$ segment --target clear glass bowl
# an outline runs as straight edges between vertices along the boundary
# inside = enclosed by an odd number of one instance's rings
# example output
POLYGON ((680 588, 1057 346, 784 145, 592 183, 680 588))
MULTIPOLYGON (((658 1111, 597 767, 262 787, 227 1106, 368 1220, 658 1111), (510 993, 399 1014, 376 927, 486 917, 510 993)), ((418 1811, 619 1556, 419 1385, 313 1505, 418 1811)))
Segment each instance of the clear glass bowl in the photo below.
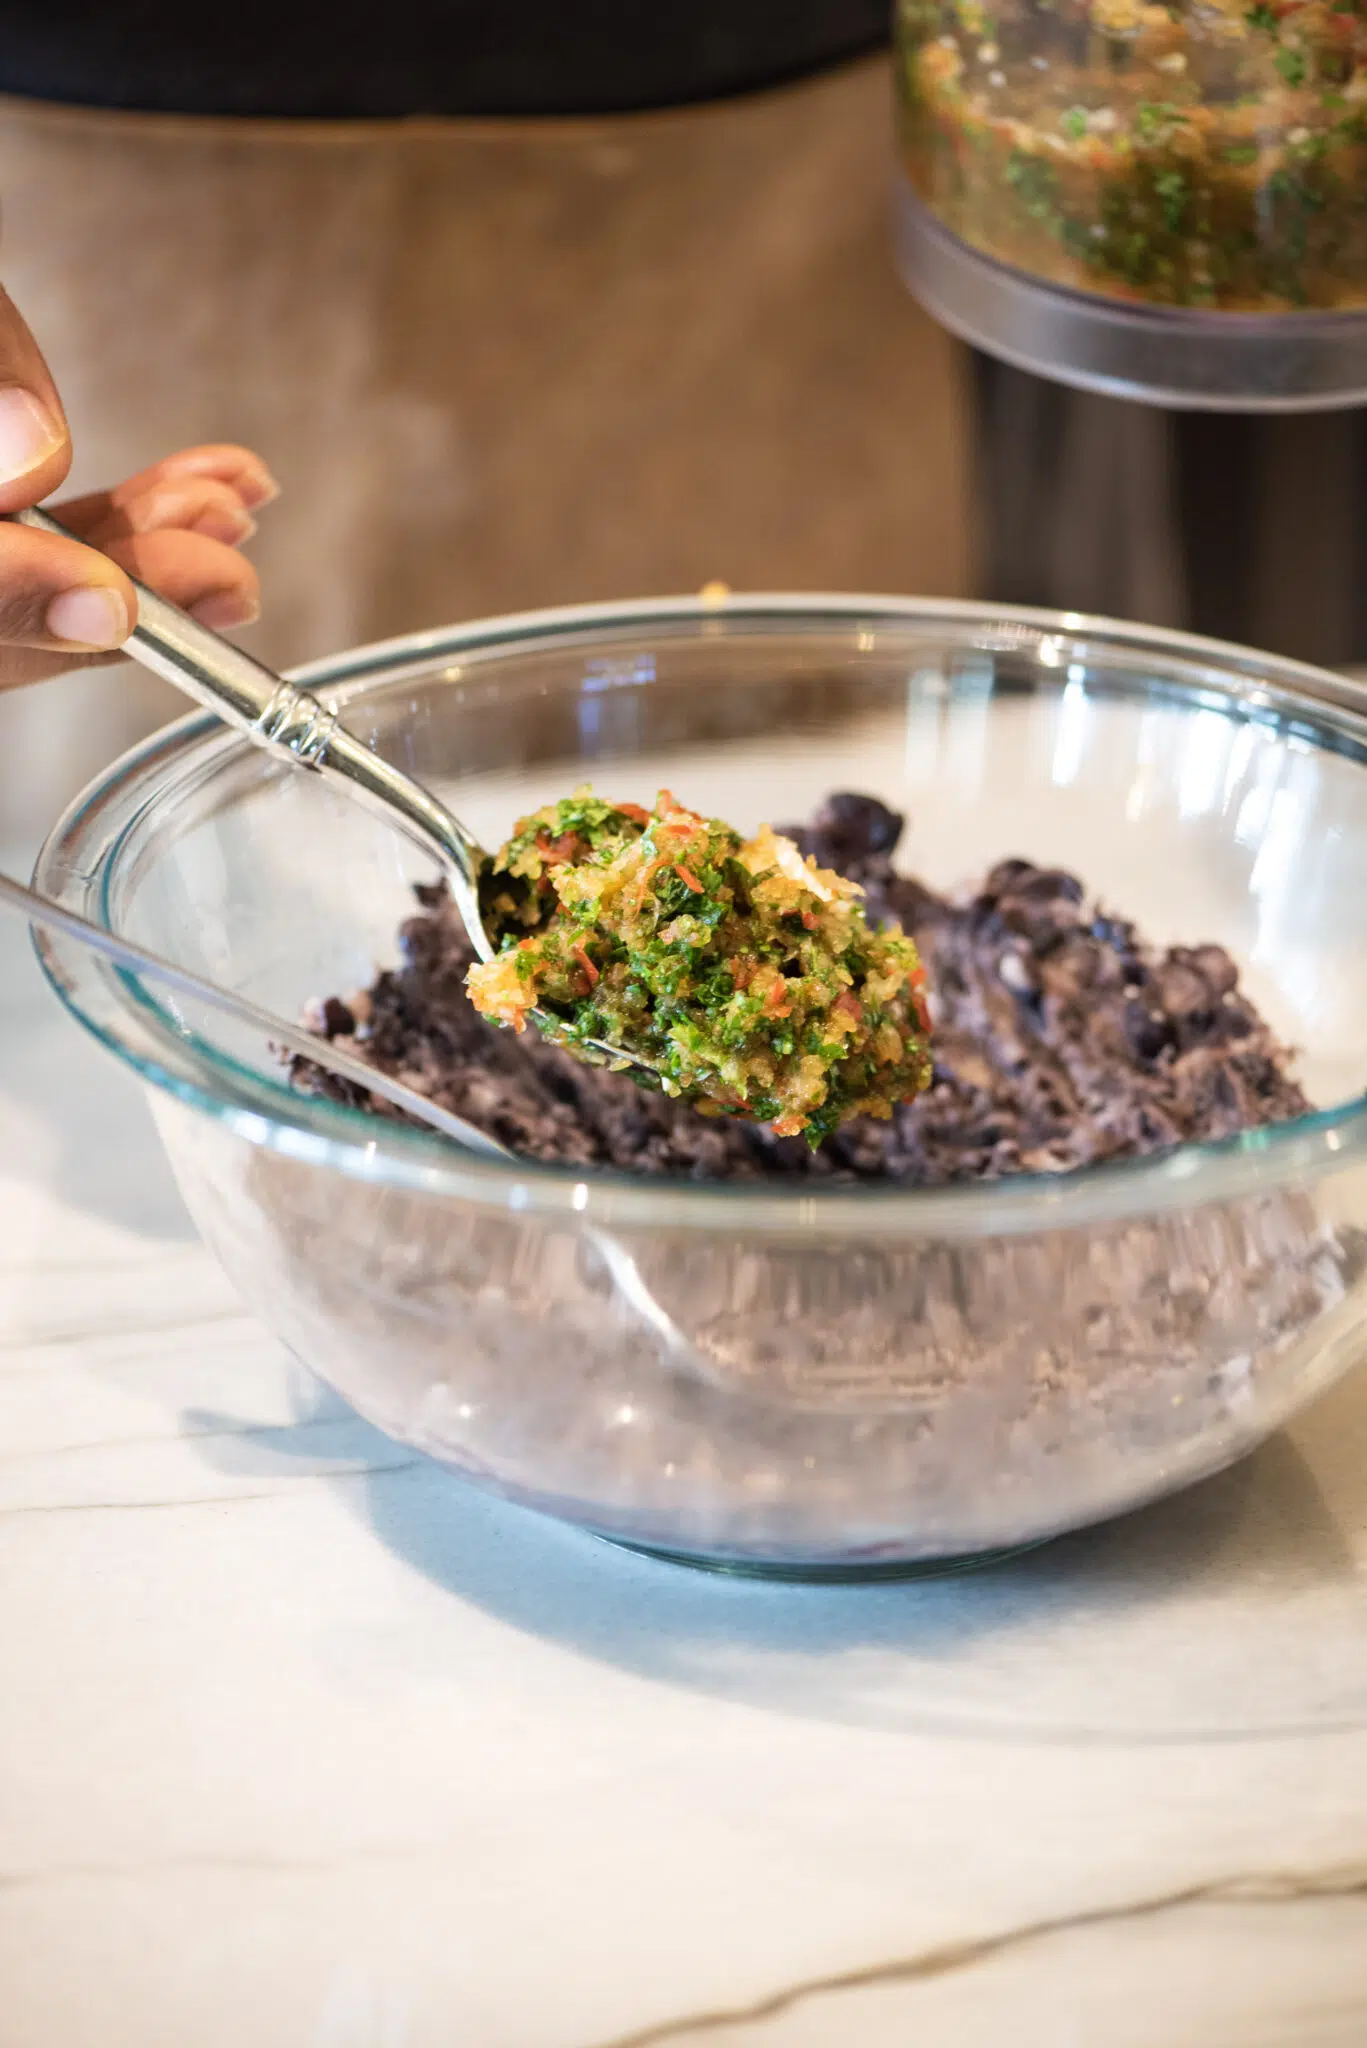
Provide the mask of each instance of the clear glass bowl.
MULTIPOLYGON (((74 1013, 147 1081, 166 1148, 198 1226, 260 1319, 378 1426, 500 1493, 622 1542, 721 1568, 815 1575, 915 1569, 1035 1541, 1150 1500, 1231 1462, 1283 1422, 1357 1356, 1367 1260, 1367 1053, 1367 693, 1321 673, 1196 640, 1078 618, 888 599, 767 597, 584 608, 417 636, 316 665, 304 674, 380 749, 434 785, 491 844, 520 809, 585 779, 632 798, 665 784, 743 826, 804 815, 833 787, 869 790, 909 814, 901 862, 945 887, 1012 853, 1070 867, 1157 940, 1225 943, 1271 1022, 1303 1051, 1302 1080, 1325 1111, 1233 1141, 1107 1169, 938 1191, 663 1183, 461 1155, 436 1138, 291 1093, 269 1050, 57 939, 43 946, 49 974, 74 1013)), ((71 810, 42 852, 37 880, 66 903, 284 1011, 368 984, 430 869, 366 813, 195 716, 115 765, 71 810)))

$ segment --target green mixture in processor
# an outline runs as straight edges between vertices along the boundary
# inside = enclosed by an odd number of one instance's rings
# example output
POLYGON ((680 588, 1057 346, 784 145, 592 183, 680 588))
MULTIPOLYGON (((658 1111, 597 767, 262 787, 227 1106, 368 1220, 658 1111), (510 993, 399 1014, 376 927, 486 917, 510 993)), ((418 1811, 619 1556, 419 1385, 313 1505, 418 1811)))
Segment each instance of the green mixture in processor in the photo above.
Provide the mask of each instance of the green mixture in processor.
POLYGON ((1367 305, 1367 6, 1356 0, 1026 0, 898 0, 902 144, 909 177, 926 204, 962 239, 991 256, 1058 284, 1154 304, 1263 312, 1367 305))
POLYGON ((693 1098, 700 1110, 770 1122, 780 1136, 803 1132, 812 1145, 853 1116, 890 1117, 892 1105, 921 1093, 932 1074, 924 973, 914 943, 898 930, 869 927, 858 885, 805 859, 794 844, 765 827, 749 842, 723 822, 702 818, 662 791, 653 810, 602 801, 585 789, 522 820, 482 880, 486 924, 500 947, 493 961, 470 968, 467 985, 476 1010, 520 1032, 531 1014, 572 1050, 593 1038, 630 1048, 655 1064, 667 1093, 693 1098))

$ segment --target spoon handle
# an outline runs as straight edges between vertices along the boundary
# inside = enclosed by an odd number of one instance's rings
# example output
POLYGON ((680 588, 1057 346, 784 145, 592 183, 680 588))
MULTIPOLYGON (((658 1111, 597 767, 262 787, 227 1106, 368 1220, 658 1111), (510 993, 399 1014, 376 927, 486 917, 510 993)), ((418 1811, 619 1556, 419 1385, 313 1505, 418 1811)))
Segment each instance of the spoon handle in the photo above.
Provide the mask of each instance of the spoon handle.
MULTIPOLYGON (((437 855, 473 948, 484 961, 495 952, 484 925, 478 890, 485 856, 477 841, 444 805, 350 732, 313 693, 284 679, 132 577, 140 617, 124 648, 144 665, 201 703, 264 750, 284 752, 293 764, 328 775, 429 855, 437 855)), ((611 1065, 630 1067, 658 1084, 657 1067, 643 1055, 599 1039, 582 1042, 611 1065)), ((43 510, 32 508, 1 516, 36 530, 84 543, 43 510)), ((551 1022, 538 1010, 533 1018, 543 1030, 551 1022)))
POLYGON ((501 1155, 504 1149, 477 1129, 353 1054, 233 992, 227 990, 87 920, 10 877, 0 874, 0 904, 39 926, 62 933, 122 967, 159 982, 262 1034, 267 1040, 375 1094, 470 1149, 501 1155))
MULTIPOLYGON (((284 746, 304 765, 318 766, 336 726, 335 717, 310 693, 286 682, 266 666, 133 578, 138 600, 138 621, 125 645, 125 651, 255 741, 266 746, 284 746)), ((9 515, 14 522, 62 538, 79 539, 49 514, 35 507, 9 515)))
MULTIPOLYGON (((437 852, 454 872, 449 879, 472 942, 485 960, 492 954, 479 914, 478 895, 481 849, 462 824, 423 788, 352 734, 312 692, 282 677, 132 577, 140 614, 124 650, 266 750, 283 751, 298 765, 323 773, 343 784, 428 853, 437 852)), ((46 512, 30 507, 7 516, 15 523, 64 538, 80 540, 46 512)))

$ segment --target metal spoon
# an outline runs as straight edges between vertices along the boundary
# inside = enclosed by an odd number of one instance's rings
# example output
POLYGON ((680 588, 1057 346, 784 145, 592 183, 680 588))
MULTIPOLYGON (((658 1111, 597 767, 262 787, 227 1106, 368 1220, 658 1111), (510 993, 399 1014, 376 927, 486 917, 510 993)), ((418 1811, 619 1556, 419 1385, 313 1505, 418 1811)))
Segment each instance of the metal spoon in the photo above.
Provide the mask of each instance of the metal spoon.
MULTIPOLYGON (((272 1043, 385 1100, 464 1148, 508 1160, 516 1156, 485 1132, 348 1051, 236 993, 205 980, 170 961, 95 924, 6 875, 0 874, 0 904, 41 928, 57 930, 122 967, 159 982, 256 1031, 272 1043)), ((591 1227, 585 1231, 598 1250, 623 1299, 674 1349, 686 1348, 686 1340, 647 1287, 624 1244, 591 1227)))
MULTIPOLYGON (((470 940, 482 960, 489 961, 496 950, 484 927, 478 882, 489 857, 468 829, 435 797, 353 735, 313 693, 286 680, 133 578, 140 617, 123 650, 216 714, 258 746, 320 774, 365 803, 425 852, 439 857, 470 940)), ((626 1046, 584 1038, 568 1046, 571 1052, 586 1048, 615 1067, 632 1067, 658 1085, 658 1067, 626 1046)), ((87 545, 44 511, 33 507, 8 515, 15 523, 87 545)), ((538 1027, 554 1038, 559 1036, 556 1020, 537 1008, 530 1013, 538 1027)))
POLYGON ((482 1131, 349 1052, 309 1032, 303 1024, 289 1022, 243 996, 205 980, 178 965, 87 920, 10 877, 0 874, 0 904, 27 918, 31 924, 61 932, 126 969, 162 983, 257 1032, 287 1052, 298 1055, 388 1101, 470 1149, 504 1157, 514 1156, 482 1131))

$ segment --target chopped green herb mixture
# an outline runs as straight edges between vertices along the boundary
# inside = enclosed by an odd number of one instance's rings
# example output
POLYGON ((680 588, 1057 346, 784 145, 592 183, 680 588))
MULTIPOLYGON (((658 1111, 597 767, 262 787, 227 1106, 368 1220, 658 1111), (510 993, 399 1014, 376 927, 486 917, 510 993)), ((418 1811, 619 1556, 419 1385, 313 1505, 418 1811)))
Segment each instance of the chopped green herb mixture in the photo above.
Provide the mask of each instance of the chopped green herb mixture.
POLYGON ((570 1048, 595 1038, 627 1047, 656 1064, 667 1093, 693 1098, 700 1109, 768 1122, 783 1136, 803 1131, 812 1145, 853 1116, 889 1117, 892 1105, 921 1093, 931 1076, 924 974, 914 943, 895 928, 874 930, 867 921, 859 885, 815 864, 766 826, 749 842, 722 822, 701 817, 662 791, 653 810, 602 801, 585 789, 522 820, 483 878, 486 923, 500 946, 494 960, 470 968, 467 985, 476 1010, 520 1032, 533 1009, 570 1048))
POLYGON ((960 0, 898 0, 900 122, 907 173, 923 200, 962 239, 993 257, 1056 283, 1129 300, 1245 312, 1367 306, 1367 4, 1361 0, 1192 0, 999 0, 990 21, 969 18, 960 0))

